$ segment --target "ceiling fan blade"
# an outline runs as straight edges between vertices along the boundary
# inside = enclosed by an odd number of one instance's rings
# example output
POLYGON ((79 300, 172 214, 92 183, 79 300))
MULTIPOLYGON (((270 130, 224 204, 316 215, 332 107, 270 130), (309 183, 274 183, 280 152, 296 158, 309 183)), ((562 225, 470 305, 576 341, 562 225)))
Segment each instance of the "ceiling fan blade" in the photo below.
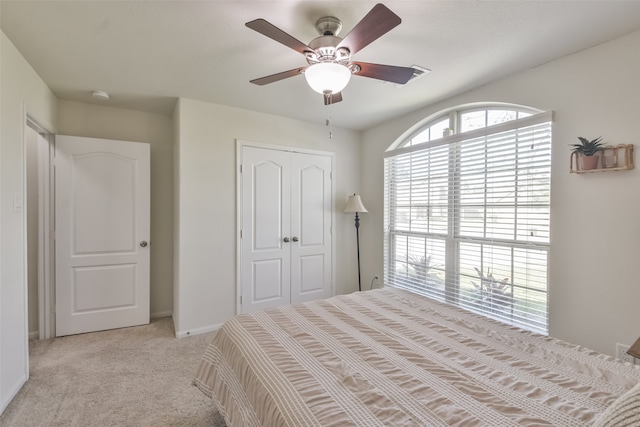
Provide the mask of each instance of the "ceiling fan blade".
POLYGON ((410 80, 413 75, 415 70, 412 68, 377 64, 362 62, 353 62, 349 65, 356 65, 361 69, 353 74, 355 75, 372 78, 399 84, 405 84, 410 80))
POLYGON ((250 82, 257 85, 264 85, 282 80, 291 77, 302 74, 306 67, 298 68, 282 72, 260 78, 252 80, 250 82))
POLYGON ((334 104, 343 100, 341 92, 336 92, 338 93, 330 94, 332 93, 326 94, 324 96, 324 105, 329 105, 334 104))
POLYGON ((344 38, 337 47, 344 47, 348 48, 352 55, 357 52, 401 23, 401 18, 382 4, 377 4, 344 38))
POLYGON ((267 21, 263 19, 256 19, 245 24, 247 27, 252 29, 302 54, 306 52, 315 52, 310 47, 295 38, 267 21))

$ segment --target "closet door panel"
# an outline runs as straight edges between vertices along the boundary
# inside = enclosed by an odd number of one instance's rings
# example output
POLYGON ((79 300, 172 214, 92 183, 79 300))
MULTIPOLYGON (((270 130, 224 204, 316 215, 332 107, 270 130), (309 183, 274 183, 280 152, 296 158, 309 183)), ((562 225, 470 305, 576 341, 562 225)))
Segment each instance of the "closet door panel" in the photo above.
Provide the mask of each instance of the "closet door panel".
POLYGON ((241 262, 242 312, 250 312, 269 307, 290 303, 290 243, 285 242, 285 237, 290 237, 290 154, 285 152, 251 147, 243 147, 242 174, 242 258, 241 262))
POLYGON ((332 159, 328 156, 293 153, 291 159, 291 234, 298 239, 293 239, 291 246, 291 302, 298 302, 331 296, 331 181, 332 159))

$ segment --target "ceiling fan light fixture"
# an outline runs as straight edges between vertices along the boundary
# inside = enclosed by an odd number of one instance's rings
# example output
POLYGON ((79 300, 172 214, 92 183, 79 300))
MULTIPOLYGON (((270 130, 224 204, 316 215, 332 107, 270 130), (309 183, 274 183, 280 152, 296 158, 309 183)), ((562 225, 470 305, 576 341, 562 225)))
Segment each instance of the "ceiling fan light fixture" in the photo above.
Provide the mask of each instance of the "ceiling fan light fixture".
POLYGON ((339 63, 327 62, 322 62, 311 65, 307 68, 304 73, 305 78, 310 87, 315 91, 321 94, 328 92, 333 94, 341 92, 345 88, 349 82, 352 74, 348 67, 339 63))

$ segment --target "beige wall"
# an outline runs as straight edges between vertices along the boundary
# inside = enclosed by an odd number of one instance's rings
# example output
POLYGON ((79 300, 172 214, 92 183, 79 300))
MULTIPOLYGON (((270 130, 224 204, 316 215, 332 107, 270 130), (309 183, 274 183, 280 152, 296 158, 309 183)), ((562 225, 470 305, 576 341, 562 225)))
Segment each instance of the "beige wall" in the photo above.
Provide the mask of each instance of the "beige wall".
MULTIPOLYGON (((550 335, 574 342, 608 354, 615 354, 615 343, 631 344, 640 334, 640 319, 637 315, 637 304, 640 299, 640 284, 637 265, 640 257, 640 170, 579 175, 569 174, 569 145, 577 141, 577 135, 593 138, 600 136, 609 144, 635 144, 637 150, 640 146, 637 122, 640 117, 640 31, 635 33, 543 65, 447 100, 367 130, 363 135, 362 166, 363 198, 367 201, 374 230, 382 230, 383 218, 383 152, 406 130, 430 115, 447 108, 474 102, 508 102, 554 112, 552 157, 551 238, 549 281, 550 319, 550 335)), ((363 236, 365 279, 382 273, 383 259, 382 231, 363 236)))
POLYGON ((333 139, 328 139, 328 131, 324 124, 324 117, 318 117, 318 123, 310 123, 187 99, 180 99, 175 116, 178 123, 178 153, 175 157, 178 174, 175 184, 177 199, 176 228, 177 278, 176 317, 176 331, 179 336, 210 330, 235 314, 236 298, 236 139, 272 144, 300 147, 337 153, 334 167, 336 223, 332 231, 336 241, 336 261, 337 293, 343 293, 357 290, 357 271, 355 265, 355 233, 352 216, 342 214, 349 194, 359 191, 360 138, 358 133, 334 128, 333 139))
POLYGON ((173 318, 175 331, 181 331, 181 325, 180 320, 181 316, 180 305, 181 307, 180 294, 180 269, 181 259, 179 249, 179 234, 181 221, 179 199, 180 193, 180 139, 180 120, 181 114, 180 101, 178 101, 174 109, 173 120, 173 184, 174 188, 173 195, 173 287, 173 318))
POLYGON ((64 100, 58 100, 58 134, 150 143, 151 157, 151 269, 150 273, 151 309, 151 317, 171 316, 173 301, 173 127, 172 117, 156 114, 64 100))
POLYGON ((38 239, 39 227, 38 218, 39 214, 38 209, 38 200, 39 196, 38 181, 38 133, 34 130, 30 128, 25 129, 26 180, 27 210, 27 244, 28 250, 27 255, 28 277, 28 328, 30 336, 35 336, 39 329, 38 296, 38 239))
POLYGON ((26 212, 24 207, 26 200, 24 133, 27 113, 48 130, 55 131, 56 113, 56 98, 25 60, 4 33, 0 32, 0 251, 0 344, 0 413, 3 410, 28 377, 28 344, 26 252, 26 212), (14 207, 14 200, 23 203, 21 208, 14 207))

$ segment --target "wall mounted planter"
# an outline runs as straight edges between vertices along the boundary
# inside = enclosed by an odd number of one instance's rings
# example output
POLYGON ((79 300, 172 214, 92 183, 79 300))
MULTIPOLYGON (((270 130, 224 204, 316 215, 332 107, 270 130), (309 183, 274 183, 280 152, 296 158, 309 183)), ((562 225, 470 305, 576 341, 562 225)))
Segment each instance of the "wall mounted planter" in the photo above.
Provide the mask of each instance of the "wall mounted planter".
POLYGON ((634 168, 633 153, 633 144, 621 144, 616 146, 605 146, 597 155, 591 156, 591 158, 575 152, 572 152, 570 156, 570 173, 585 173, 614 171, 629 170, 634 168), (589 163, 594 161, 594 165, 589 163))

